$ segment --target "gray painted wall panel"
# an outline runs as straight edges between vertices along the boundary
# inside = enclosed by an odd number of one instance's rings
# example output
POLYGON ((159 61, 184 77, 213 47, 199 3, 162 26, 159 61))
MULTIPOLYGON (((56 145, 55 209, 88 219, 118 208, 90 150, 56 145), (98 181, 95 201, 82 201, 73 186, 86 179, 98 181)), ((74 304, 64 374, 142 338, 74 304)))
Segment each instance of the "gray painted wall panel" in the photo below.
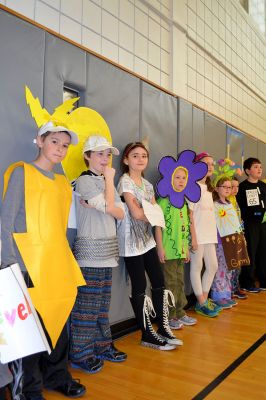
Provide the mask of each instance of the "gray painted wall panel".
POLYGON ((32 118, 25 100, 25 93, 24 88, 25 84, 29 86, 34 94, 42 100, 43 94, 44 49, 45 35, 42 30, 9 14, 4 11, 0 10, 0 75, 1 79, 0 112, 1 126, 0 139, 1 157, 0 170, 1 180, 0 189, 2 193, 3 173, 10 163, 23 159, 30 162, 37 154, 36 146, 33 144, 33 140, 36 135, 36 125, 32 118))

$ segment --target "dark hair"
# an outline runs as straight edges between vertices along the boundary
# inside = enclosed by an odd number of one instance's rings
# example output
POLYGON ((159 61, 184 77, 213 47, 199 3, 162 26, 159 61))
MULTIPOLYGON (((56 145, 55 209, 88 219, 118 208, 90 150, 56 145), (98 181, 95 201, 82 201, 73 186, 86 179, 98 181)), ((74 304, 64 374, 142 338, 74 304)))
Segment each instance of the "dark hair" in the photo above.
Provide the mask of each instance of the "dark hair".
MULTIPOLYGON (((216 183, 215 188, 216 188, 222 185, 224 182, 231 181, 231 178, 227 176, 222 176, 216 183)), ((216 190, 213 190, 213 200, 215 201, 219 200, 219 196, 216 190)))
MULTIPOLYGON (((87 157, 90 157, 91 153, 91 150, 87 150, 89 151, 84 152, 83 157, 86 153, 87 157)), ((89 162, 84 156, 84 160, 86 167, 89 167, 89 162)))
POLYGON ((234 175, 231 179, 232 181, 236 181, 239 182, 239 178, 238 177, 234 175))
MULTIPOLYGON (((209 157, 213 159, 213 156, 206 152, 203 152, 199 154, 195 157, 196 162, 197 161, 202 161, 204 158, 209 157)), ((209 192, 213 192, 213 187, 212 182, 210 177, 207 177, 205 181, 205 183, 207 187, 207 189, 209 192)))
POLYGON ((46 132, 39 137, 44 140, 49 136, 49 134, 53 133, 49 131, 48 131, 46 132))
POLYGON ((207 186, 207 190, 212 193, 214 189, 213 186, 212 182, 210 177, 207 177, 205 183, 207 186))
POLYGON ((55 133, 63 133, 67 134, 70 138, 71 139, 72 139, 71 134, 70 136, 69 132, 65 131, 59 131, 55 132, 51 131, 48 131, 39 136, 42 138, 43 138, 43 140, 47 138, 50 134, 55 133))
POLYGON ((123 174, 129 172, 129 166, 124 163, 124 159, 128 157, 129 153, 136 148, 140 147, 146 151, 148 157, 149 159, 149 152, 145 146, 142 142, 134 142, 127 144, 123 151, 120 162, 120 168, 123 174))
POLYGON ((248 174, 246 172, 247 169, 250 169, 253 164, 261 164, 261 161, 257 158, 249 157, 251 158, 249 158, 244 161, 243 168, 246 175, 248 176, 248 174))

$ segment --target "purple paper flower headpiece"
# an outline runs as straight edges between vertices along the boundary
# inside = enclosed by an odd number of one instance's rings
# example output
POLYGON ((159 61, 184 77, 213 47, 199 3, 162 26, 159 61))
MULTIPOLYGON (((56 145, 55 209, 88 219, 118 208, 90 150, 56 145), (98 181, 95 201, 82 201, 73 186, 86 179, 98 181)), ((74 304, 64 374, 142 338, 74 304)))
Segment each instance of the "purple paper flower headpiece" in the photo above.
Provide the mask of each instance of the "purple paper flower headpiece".
POLYGON ((156 186, 158 194, 163 198, 168 197, 171 204, 177 208, 182 208, 185 201, 185 197, 190 201, 195 203, 200 200, 201 192, 200 188, 197 182, 206 176, 208 169, 207 164, 201 161, 195 161, 196 153, 191 150, 184 150, 178 156, 177 160, 170 156, 166 156, 161 159, 158 166, 158 169, 162 177, 158 182, 156 186), (174 186, 174 180, 176 173, 181 170, 185 173, 185 183, 183 188, 178 190, 174 186))

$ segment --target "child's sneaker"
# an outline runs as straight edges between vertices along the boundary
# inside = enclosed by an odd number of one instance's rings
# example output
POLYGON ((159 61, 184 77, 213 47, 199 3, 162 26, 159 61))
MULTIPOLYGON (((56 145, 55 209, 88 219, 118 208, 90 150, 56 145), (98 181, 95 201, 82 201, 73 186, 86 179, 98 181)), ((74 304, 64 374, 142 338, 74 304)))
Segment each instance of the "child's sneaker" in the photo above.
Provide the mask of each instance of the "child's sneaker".
POLYGON ((249 287, 251 288, 240 288, 244 291, 246 291, 250 293, 259 293, 261 290, 259 288, 253 287, 249 287))
POLYGON ((93 374, 99 372, 103 367, 103 361, 94 357, 93 357, 81 362, 71 362, 71 367, 76 369, 80 369, 87 373, 93 374))
POLYGON ((218 315, 218 311, 215 311, 212 307, 211 309, 209 303, 207 300, 201 305, 198 303, 196 304, 195 309, 196 312, 201 315, 212 318, 212 317, 216 317, 218 315))
POLYGON ((222 300, 218 300, 214 302, 217 306, 219 306, 223 309, 228 309, 232 308, 232 305, 230 301, 226 299, 220 299, 222 300))
POLYGON ((178 330, 182 328, 184 324, 183 322, 176 318, 173 318, 169 320, 169 325, 172 330, 178 330))
POLYGON ((126 360, 127 358, 127 354, 119 350, 115 347, 113 343, 111 343, 109 347, 103 352, 96 355, 96 358, 100 360, 105 360, 113 362, 122 362, 126 360))
POLYGON ((197 323, 197 319, 189 316, 185 314, 185 315, 177 320, 177 321, 183 325, 190 326, 195 325, 197 323))
POLYGON ((230 306, 234 306, 233 307, 237 305, 238 304, 235 300, 231 299, 226 299, 226 301, 230 304, 232 305, 230 306))
POLYGON ((239 299, 247 299, 248 297, 245 293, 240 290, 236 290, 233 294, 233 297, 235 297, 239 299))
POLYGON ((220 312, 221 312, 223 308, 215 302, 210 298, 208 298, 207 301, 209 305, 209 308, 219 313, 220 312))

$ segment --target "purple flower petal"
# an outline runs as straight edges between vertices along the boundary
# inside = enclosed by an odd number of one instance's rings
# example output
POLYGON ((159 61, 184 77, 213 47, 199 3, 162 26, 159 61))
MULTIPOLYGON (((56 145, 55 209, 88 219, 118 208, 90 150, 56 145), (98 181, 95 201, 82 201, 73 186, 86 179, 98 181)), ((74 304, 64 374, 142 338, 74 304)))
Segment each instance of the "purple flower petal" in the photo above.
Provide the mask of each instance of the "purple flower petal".
POLYGON ((201 191, 199 186, 196 182, 202 179, 206 175, 208 168, 204 162, 194 162, 196 154, 191 150, 186 150, 181 152, 177 160, 170 156, 163 157, 160 161, 158 168, 162 177, 159 181, 156 186, 158 194, 163 198, 168 197, 171 204, 178 208, 182 208, 186 198, 193 202, 199 201, 201 195, 201 191), (182 167, 186 169, 188 174, 186 187, 182 191, 178 192, 172 187, 172 177, 174 172, 178 167, 182 167))

